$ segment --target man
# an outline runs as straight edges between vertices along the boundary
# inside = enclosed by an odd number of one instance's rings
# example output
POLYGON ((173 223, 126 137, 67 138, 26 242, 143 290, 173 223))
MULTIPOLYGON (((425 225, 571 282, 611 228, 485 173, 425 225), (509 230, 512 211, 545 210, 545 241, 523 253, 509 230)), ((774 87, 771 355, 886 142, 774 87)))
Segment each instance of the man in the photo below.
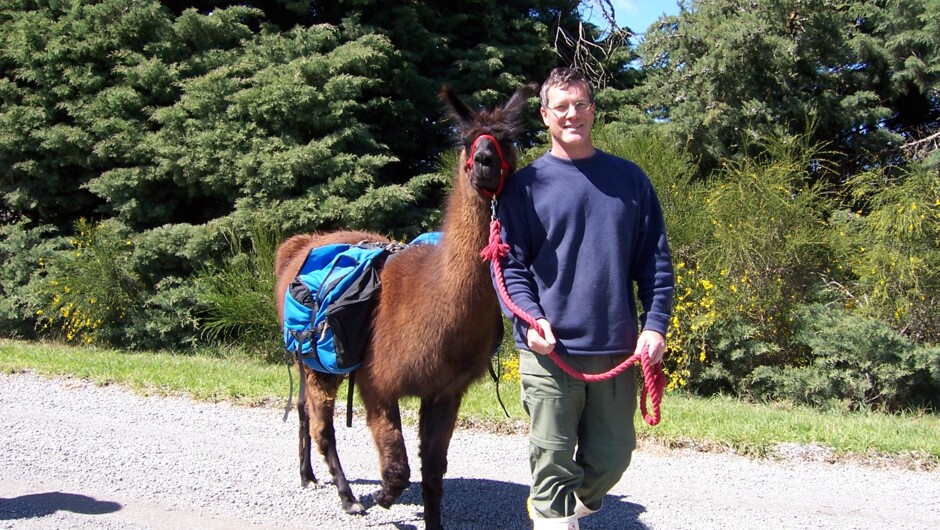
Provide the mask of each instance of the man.
POLYGON ((536 319, 540 329, 531 329, 522 319, 514 319, 514 339, 519 350, 523 405, 530 417, 530 464, 533 482, 528 503, 535 530, 578 529, 578 519, 601 508, 604 496, 617 483, 628 466, 637 441, 633 421, 637 399, 635 367, 603 382, 584 383, 566 374, 547 356, 553 351, 582 373, 605 373, 635 353, 646 351, 654 365, 662 360, 673 295, 673 274, 661 208, 649 179, 636 164, 594 148, 591 137, 595 108, 591 86, 578 70, 557 67, 542 85, 540 114, 551 135, 551 150, 509 179, 500 200, 499 213, 503 240, 511 247, 502 267, 508 292, 513 302, 536 319), (634 286, 644 309, 641 333, 638 319, 634 286))

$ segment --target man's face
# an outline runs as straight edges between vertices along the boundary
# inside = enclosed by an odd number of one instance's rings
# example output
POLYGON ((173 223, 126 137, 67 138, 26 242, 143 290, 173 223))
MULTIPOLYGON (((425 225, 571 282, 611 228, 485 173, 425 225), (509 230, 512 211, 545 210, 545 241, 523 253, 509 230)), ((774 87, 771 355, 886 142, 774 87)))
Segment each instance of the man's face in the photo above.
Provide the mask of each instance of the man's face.
POLYGON ((553 146, 552 153, 566 158, 576 159, 592 155, 594 151, 591 140, 591 130, 594 118, 594 106, 591 102, 589 91, 583 83, 573 83, 565 87, 551 87, 547 93, 548 106, 540 108, 543 121, 549 129, 553 146))

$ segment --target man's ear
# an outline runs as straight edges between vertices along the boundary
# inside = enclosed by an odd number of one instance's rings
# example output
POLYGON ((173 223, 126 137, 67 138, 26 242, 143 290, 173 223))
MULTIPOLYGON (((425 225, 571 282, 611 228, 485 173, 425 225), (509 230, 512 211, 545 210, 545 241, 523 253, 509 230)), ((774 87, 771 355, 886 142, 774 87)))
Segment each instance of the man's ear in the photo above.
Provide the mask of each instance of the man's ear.
POLYGON ((547 128, 550 124, 548 120, 548 111, 545 107, 541 106, 539 108, 543 123, 547 128))

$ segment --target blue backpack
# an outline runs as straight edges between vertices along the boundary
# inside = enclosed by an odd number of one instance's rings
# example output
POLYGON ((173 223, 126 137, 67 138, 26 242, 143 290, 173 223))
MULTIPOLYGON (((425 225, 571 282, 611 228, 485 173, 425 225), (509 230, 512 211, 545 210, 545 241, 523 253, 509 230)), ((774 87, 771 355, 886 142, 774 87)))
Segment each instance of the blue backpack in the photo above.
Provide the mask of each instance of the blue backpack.
MULTIPOLYGON (((372 317, 380 286, 380 271, 389 255, 407 247, 398 243, 362 243, 358 244, 334 244, 315 248, 310 251, 298 274, 285 293, 283 328, 283 337, 286 349, 313 370, 333 374, 347 374, 358 368, 371 336, 372 317)), ((420 235, 411 244, 436 244, 440 236, 439 232, 420 235)))

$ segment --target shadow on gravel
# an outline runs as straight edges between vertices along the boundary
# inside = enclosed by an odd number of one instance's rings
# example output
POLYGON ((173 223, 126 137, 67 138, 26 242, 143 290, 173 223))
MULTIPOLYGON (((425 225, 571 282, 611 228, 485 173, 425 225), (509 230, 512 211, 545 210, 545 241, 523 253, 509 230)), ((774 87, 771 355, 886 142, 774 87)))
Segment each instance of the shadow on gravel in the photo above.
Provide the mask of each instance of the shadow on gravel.
MULTIPOLYGON (((521 484, 482 479, 444 478, 444 497, 442 505, 442 517, 445 527, 468 528, 492 530, 530 530, 533 524, 527 515, 525 501, 529 493, 529 487, 521 484)), ((625 496, 606 495, 603 510, 597 514, 580 520, 581 530, 648 530, 647 526, 638 520, 646 510, 644 506, 627 501, 625 496)), ((419 513, 423 504, 420 482, 413 482, 397 500, 396 504, 419 506, 419 513)), ((370 494, 360 495, 360 501, 369 509, 376 509, 370 494)), ((379 487, 379 481, 363 480, 352 480, 353 484, 379 487)), ((394 524, 398 530, 415 530, 416 526, 406 523, 394 524)))
POLYGON ((648 530, 647 526, 639 520, 640 515, 646 512, 646 508, 642 505, 625 501, 626 497, 620 496, 606 495, 603 508, 598 514, 581 519, 580 529, 584 530, 609 530, 613 528, 620 530, 648 530))
POLYGON ((27 495, 11 498, 0 498, 0 520, 7 520, 22 519, 47 516, 59 511, 67 511, 75 513, 94 515, 100 515, 115 512, 123 508, 119 503, 108 501, 101 501, 85 495, 59 492, 48 492, 27 495))
MULTIPOLYGON (((489 530, 531 530, 532 523, 527 514, 525 502, 529 492, 529 487, 525 485, 490 480, 457 478, 444 480, 445 493, 443 507, 443 520, 459 522, 460 528, 485 528, 489 530)), ((580 526, 582 530, 643 530, 648 528, 639 521, 639 516, 646 511, 645 507, 625 501, 623 497, 608 495, 605 499, 602 513, 582 519, 580 526), (615 527, 610 526, 611 521, 616 521, 615 527)), ((409 488, 409 493, 416 494, 415 502, 421 504, 420 486, 409 488)))

